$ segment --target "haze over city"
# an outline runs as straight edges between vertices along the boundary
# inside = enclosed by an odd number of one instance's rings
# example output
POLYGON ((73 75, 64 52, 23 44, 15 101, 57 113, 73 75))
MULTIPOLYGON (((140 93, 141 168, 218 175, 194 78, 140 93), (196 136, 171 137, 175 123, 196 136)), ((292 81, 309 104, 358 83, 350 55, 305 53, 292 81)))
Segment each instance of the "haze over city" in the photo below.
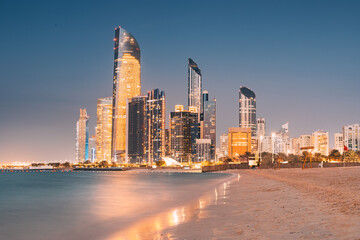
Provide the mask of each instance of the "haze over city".
POLYGON ((240 86, 247 86, 257 94, 257 117, 266 117, 268 134, 279 129, 283 123, 289 122, 290 136, 295 137, 301 134, 310 134, 319 129, 329 130, 330 147, 333 147, 333 134, 340 131, 343 125, 358 123, 360 118, 358 107, 360 102, 359 89, 360 62, 359 1, 347 1, 340 5, 338 1, 247 1, 238 3, 219 1, 183 3, 155 2, 127 2, 111 1, 99 4, 85 1, 73 3, 66 1, 56 4, 44 1, 0 2, 1 57, 0 68, 1 87, 0 162, 25 161, 51 162, 75 159, 75 124, 79 115, 79 108, 86 108, 90 117, 90 129, 93 133, 96 122, 96 100, 112 95, 113 55, 113 30, 120 25, 132 33, 141 47, 141 93, 158 87, 166 92, 166 120, 176 104, 187 104, 187 60, 189 56, 196 61, 203 74, 203 89, 209 91, 210 98, 217 97, 217 136, 238 125, 238 91, 240 86))

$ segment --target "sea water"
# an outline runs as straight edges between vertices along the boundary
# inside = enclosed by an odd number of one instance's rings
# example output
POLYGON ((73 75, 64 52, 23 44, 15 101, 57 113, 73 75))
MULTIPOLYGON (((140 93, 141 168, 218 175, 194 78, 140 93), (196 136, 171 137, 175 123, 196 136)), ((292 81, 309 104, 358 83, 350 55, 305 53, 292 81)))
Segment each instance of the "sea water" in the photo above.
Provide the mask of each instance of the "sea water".
MULTIPOLYGON (((54 240, 61 239, 111 239, 114 235, 116 239, 121 238, 121 234, 114 234, 125 232, 144 219, 149 219, 162 213, 183 205, 209 191, 210 187, 227 178, 228 174, 194 173, 169 173, 131 172, 12 172, 0 173, 0 239, 50 239, 54 240)), ((154 223, 150 222, 150 227, 154 223)))

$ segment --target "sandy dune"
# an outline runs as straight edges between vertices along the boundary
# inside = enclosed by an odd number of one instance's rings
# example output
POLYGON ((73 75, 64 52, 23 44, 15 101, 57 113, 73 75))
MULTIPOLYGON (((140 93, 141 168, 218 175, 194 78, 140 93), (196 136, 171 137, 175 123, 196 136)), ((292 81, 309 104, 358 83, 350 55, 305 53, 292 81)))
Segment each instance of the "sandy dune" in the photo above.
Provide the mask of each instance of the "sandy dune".
POLYGON ((345 168, 308 169, 254 170, 236 170, 230 171, 241 175, 240 179, 230 184, 224 189, 225 193, 220 200, 202 209, 187 222, 163 231, 157 235, 156 239, 360 239, 360 167, 349 167, 345 168))

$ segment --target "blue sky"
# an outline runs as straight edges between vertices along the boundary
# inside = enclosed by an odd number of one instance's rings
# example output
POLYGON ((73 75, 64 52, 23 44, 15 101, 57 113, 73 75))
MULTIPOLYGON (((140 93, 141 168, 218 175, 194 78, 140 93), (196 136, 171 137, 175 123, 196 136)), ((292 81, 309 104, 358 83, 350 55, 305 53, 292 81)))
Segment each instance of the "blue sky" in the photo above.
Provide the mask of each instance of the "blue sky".
POLYGON ((140 44, 142 59, 142 92, 158 87, 166 92, 167 112, 173 110, 175 104, 187 104, 187 58, 192 57, 203 73, 203 88, 209 91, 210 96, 217 99, 217 130, 218 136, 229 127, 238 126, 238 88, 242 85, 253 89, 257 96, 257 116, 266 118, 268 134, 279 129, 284 122, 289 122, 292 137, 322 129, 330 132, 331 147, 333 142, 333 133, 341 131, 342 126, 346 124, 359 123, 360 55, 360 1, 177 1, 2 1, 0 5, 0 161, 55 161, 75 158, 75 124, 79 114, 79 108, 84 107, 88 110, 92 132, 96 122, 96 98, 111 96, 112 90, 113 44, 114 28, 119 25, 131 32, 140 44))

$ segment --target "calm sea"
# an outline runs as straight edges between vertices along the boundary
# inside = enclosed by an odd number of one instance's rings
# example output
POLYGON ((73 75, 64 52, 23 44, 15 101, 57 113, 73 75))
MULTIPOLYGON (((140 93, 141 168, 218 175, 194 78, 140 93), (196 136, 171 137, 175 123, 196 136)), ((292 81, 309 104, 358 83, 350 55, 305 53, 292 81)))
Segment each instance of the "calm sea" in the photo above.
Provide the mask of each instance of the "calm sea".
MULTIPOLYGON (((41 172, 28 173, 22 172, 0 173, 0 239, 50 239, 54 240, 61 239, 120 239, 127 229, 134 229, 135 225, 147 226, 143 231, 151 230, 153 226, 159 229, 171 226, 170 221, 179 221, 178 216, 171 217, 178 211, 177 207, 182 206, 198 198, 230 176, 226 174, 195 173, 102 172, 41 172), (171 220, 166 218, 175 218, 171 220)), ((141 238, 136 231, 127 233, 126 238, 141 238)), ((182 207, 182 216, 184 219, 185 211, 182 207)))

